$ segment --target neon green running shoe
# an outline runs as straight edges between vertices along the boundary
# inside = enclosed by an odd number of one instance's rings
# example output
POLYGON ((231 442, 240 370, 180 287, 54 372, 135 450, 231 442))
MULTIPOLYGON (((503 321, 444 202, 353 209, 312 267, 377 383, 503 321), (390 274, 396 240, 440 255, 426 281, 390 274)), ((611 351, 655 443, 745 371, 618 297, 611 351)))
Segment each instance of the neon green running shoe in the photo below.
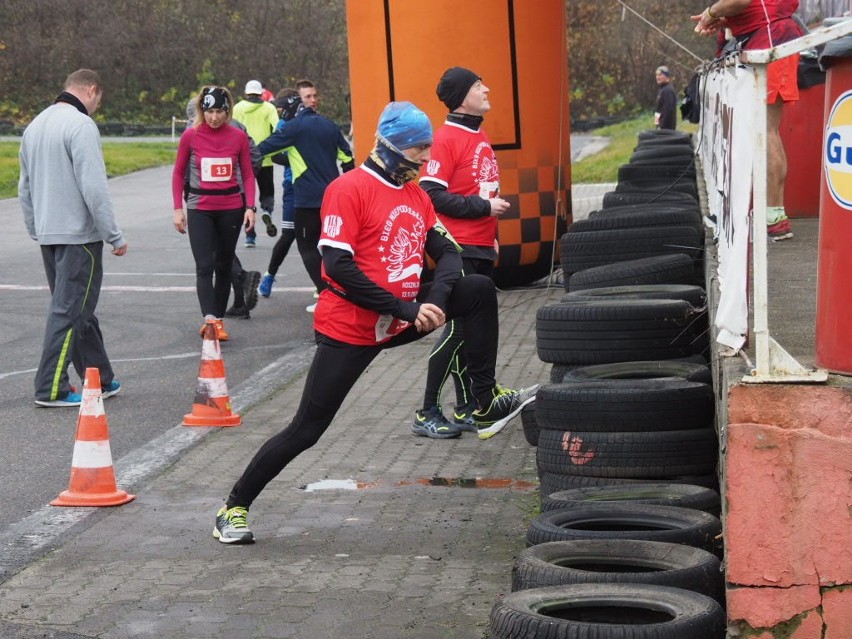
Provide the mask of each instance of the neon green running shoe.
POLYGON ((478 439, 487 439, 500 432, 513 418, 519 414, 524 407, 534 401, 539 384, 528 388, 517 390, 505 388, 498 385, 493 389, 491 403, 487 408, 474 411, 472 416, 478 428, 478 439))
POLYGON ((216 516, 216 521, 213 533, 214 538, 218 539, 220 543, 231 544, 249 544, 254 542, 254 538, 253 534, 247 525, 246 517, 247 518, 248 511, 245 507, 235 506, 229 509, 224 505, 218 512, 216 516))

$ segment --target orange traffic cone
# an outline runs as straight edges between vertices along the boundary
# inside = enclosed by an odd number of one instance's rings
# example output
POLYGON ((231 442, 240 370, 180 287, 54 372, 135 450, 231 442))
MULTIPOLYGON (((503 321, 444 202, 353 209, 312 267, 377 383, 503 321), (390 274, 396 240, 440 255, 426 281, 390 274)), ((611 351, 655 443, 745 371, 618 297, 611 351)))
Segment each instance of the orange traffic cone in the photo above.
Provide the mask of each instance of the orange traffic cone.
POLYGON ((183 425, 188 426, 217 426, 222 427, 239 425, 241 421, 240 415, 232 413, 225 376, 225 371, 214 323, 208 320, 204 329, 203 341, 197 388, 192 411, 184 416, 183 425))
POLYGON ((122 505, 132 500, 136 497, 117 488, 112 462, 107 419, 104 411, 99 370, 95 368, 87 368, 78 419, 76 437, 73 454, 69 488, 49 503, 55 506, 113 506, 122 505))

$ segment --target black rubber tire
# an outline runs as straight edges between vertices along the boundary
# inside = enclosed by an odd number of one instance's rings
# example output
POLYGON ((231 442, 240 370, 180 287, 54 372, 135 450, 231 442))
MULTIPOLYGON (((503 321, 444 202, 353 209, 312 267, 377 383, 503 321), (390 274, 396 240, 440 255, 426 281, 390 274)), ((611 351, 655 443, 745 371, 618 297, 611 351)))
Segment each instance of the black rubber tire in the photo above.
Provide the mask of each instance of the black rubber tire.
POLYGON ((559 491, 600 486, 647 483, 658 483, 662 481, 669 483, 683 483, 705 487, 718 491, 719 486, 717 474, 678 476, 645 480, 635 479, 604 478, 598 477, 556 473, 552 473, 538 470, 540 496, 546 496, 559 491))
POLYGON ((545 429, 541 423, 541 416, 537 413, 540 429, 536 454, 537 467, 542 472, 630 479, 659 479, 691 473, 708 474, 715 472, 718 452, 718 439, 714 428, 697 428, 675 431, 629 432, 607 432, 545 429))
POLYGON ((690 163, 684 166, 665 164, 635 164, 630 163, 619 166, 617 182, 633 182, 639 184, 646 182, 666 182, 677 180, 694 183, 696 174, 694 165, 690 163))
POLYGON ((635 204, 623 204, 620 206, 609 206, 589 211, 589 217, 598 217, 602 215, 617 215, 620 213, 630 213, 634 211, 691 211, 697 218, 701 219, 701 209, 699 205, 694 202, 639 202, 635 204))
POLYGON ((619 262, 576 272, 568 279, 568 291, 574 291, 600 287, 650 284, 694 284, 696 280, 695 275, 695 260, 682 252, 669 255, 655 256, 634 260, 619 262))
POLYGON ((720 560, 713 554, 702 549, 678 544, 638 540, 610 539, 548 542, 529 547, 520 552, 513 562, 511 588, 513 592, 537 588, 560 585, 604 583, 602 584, 624 583, 647 584, 679 588, 702 594, 724 604, 724 586, 720 560))
POLYGON ((613 539, 632 539, 682 544, 703 549, 717 554, 719 547, 718 540, 722 530, 721 523, 717 517, 701 511, 671 506, 636 504, 625 502, 586 504, 571 508, 549 511, 540 514, 531 521, 526 537, 527 546, 556 541, 590 539, 594 540, 613 539))
POLYGON ((696 201, 698 200, 698 194, 696 182, 694 176, 680 179, 674 178, 666 178, 658 180, 646 179, 648 180, 623 180, 618 182, 615 189, 616 193, 645 193, 678 192, 686 194, 690 196, 696 201))
POLYGON ((583 366, 579 364, 554 364, 551 366, 550 377, 550 383, 561 383, 566 373, 574 369, 583 366))
POLYGON ((695 308, 700 309, 706 306, 707 300, 705 290, 699 286, 678 284, 645 284, 639 285, 604 287, 587 289, 569 292, 560 300, 567 303, 573 300, 627 299, 659 299, 680 300, 688 302, 695 308))
POLYGON ((690 326, 697 312, 688 302, 677 300, 602 300, 569 302, 542 306, 536 312, 536 343, 539 358, 542 362, 564 364, 590 364, 659 359, 672 359, 693 354, 690 326))
POLYGON ((670 191, 665 193, 652 191, 634 192, 611 191, 604 194, 602 201, 602 208, 606 209, 615 206, 620 206, 632 204, 649 203, 683 203, 695 206, 697 202, 697 198, 689 194, 676 191, 670 191))
POLYGON ((635 151, 653 149, 653 148, 687 150, 694 152, 695 150, 692 144, 683 141, 660 139, 648 139, 639 141, 633 150, 635 151))
POLYGON ((541 497, 541 511, 556 510, 575 506, 581 503, 620 502, 628 501, 631 503, 675 506, 703 511, 718 517, 721 511, 720 494, 716 491, 706 487, 668 482, 662 483, 636 483, 595 486, 557 491, 541 497))
POLYGON ((538 428, 535 412, 535 402, 534 402, 524 407, 521 412, 521 417, 523 432, 527 443, 532 446, 537 446, 538 441, 539 427, 538 428))
POLYGON ((594 212, 588 218, 574 222, 567 229, 568 233, 654 226, 693 226, 697 231, 702 229, 702 223, 695 210, 684 209, 638 210, 618 212, 614 209, 605 209, 594 212))
POLYGON ((580 367, 563 372, 560 383, 571 383, 575 382, 610 379, 641 379, 680 378, 688 381, 712 385, 712 373, 709 367, 705 364, 680 360, 650 360, 652 361, 621 362, 580 367))
POLYGON ((686 169, 690 175, 695 176, 693 165, 693 161, 690 156, 681 156, 663 157, 649 158, 645 159, 641 157, 634 159, 632 155, 629 161, 631 166, 640 167, 663 167, 670 168, 677 167, 681 169, 686 169))
POLYGON ((646 146, 636 146, 629 160, 631 164, 637 162, 664 160, 675 160, 687 163, 694 162, 695 158, 694 151, 690 145, 646 145, 646 146))
POLYGON ((712 426, 715 409, 715 400, 712 387, 705 383, 689 381, 675 377, 658 379, 610 378, 575 380, 569 383, 543 384, 536 393, 536 419, 540 429, 609 433, 624 433, 685 430, 712 426))
POLYGON ((560 240, 560 262, 566 279, 576 272, 604 265, 654 256, 682 253, 692 257, 694 262, 703 256, 704 235, 700 234, 696 227, 691 225, 675 225, 673 226, 648 226, 568 233, 563 234, 560 240))
POLYGON ((684 144, 691 144, 693 135, 689 132, 663 129, 648 129, 637 134, 637 138, 640 144, 651 141, 658 142, 673 142, 684 144))
POLYGON ((718 639, 724 637, 726 626, 725 614, 719 603, 707 596, 687 590, 641 584, 576 584, 533 589, 510 593, 496 602, 490 614, 488 637, 494 639, 718 639))
POLYGON ((589 212, 588 219, 597 218, 607 216, 614 216, 623 214, 632 215, 638 215, 640 212, 645 213, 653 213, 679 211, 687 211, 691 213, 693 218, 688 218, 688 223, 692 223, 694 219, 701 221, 702 217, 699 206, 695 203, 664 202, 660 203, 655 202, 653 203, 646 203, 630 204, 597 209, 589 212))

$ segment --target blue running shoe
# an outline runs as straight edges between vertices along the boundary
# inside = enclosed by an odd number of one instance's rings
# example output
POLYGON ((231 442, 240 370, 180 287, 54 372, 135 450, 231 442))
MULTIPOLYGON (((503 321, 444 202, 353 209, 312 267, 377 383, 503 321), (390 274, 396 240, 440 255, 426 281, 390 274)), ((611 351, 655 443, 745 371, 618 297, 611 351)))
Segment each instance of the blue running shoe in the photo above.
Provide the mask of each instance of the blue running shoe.
POLYGON ((416 435, 438 439, 446 439, 459 437, 462 431, 457 425, 450 422, 444 417, 439 406, 433 406, 427 411, 417 410, 415 416, 415 420, 411 427, 412 432, 416 435))
POLYGON ((82 402, 82 395, 75 392, 69 392, 64 397, 53 400, 42 400, 38 399, 34 400, 36 405, 44 407, 71 407, 69 406, 79 407, 82 402))
POLYGON ((258 293, 262 296, 268 298, 271 294, 272 286, 275 281, 275 277, 267 272, 263 276, 257 289, 258 293))
POLYGON ((244 243, 244 247, 247 248, 255 248, 256 246, 256 236, 254 236, 246 235, 244 243))
POLYGON ((476 410, 477 406, 475 402, 470 402, 470 403, 454 407, 453 421, 463 432, 478 432, 478 428, 472 414, 476 410))
POLYGON ((106 399, 111 397, 119 393, 121 389, 121 384, 117 380, 113 380, 109 385, 102 386, 102 399, 106 399))

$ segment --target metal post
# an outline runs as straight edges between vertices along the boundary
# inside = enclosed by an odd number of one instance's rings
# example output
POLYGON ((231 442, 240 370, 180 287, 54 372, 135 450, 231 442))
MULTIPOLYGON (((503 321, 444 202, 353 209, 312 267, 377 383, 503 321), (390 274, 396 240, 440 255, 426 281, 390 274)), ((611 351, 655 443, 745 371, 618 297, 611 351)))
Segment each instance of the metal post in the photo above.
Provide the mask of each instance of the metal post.
POLYGON ((767 65, 755 65, 756 99, 753 104, 754 148, 752 193, 753 197, 752 226, 753 256, 753 284, 754 290, 753 327, 755 342, 756 371, 758 375, 768 375, 770 370, 769 351, 767 242, 766 217, 767 191, 766 187, 767 167, 767 115, 766 104, 767 82, 767 65))

